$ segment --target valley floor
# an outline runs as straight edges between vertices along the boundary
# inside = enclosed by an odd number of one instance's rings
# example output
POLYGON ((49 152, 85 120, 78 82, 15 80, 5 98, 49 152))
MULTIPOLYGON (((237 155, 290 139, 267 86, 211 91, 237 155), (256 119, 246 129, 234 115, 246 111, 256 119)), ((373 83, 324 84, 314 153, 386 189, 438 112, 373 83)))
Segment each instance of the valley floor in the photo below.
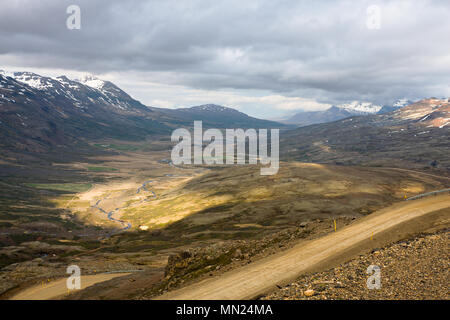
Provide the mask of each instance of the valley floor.
MULTIPOLYGON (((0 197, 0 298, 6 299, 25 293, 32 287, 34 298, 38 298, 43 283, 64 285, 67 266, 75 264, 81 268, 83 276, 97 280, 83 290, 62 295, 48 295, 42 291, 42 298, 82 299, 150 299, 209 278, 221 278, 227 273, 288 251, 299 243, 306 243, 334 233, 333 222, 339 230, 371 217, 373 212, 397 203, 405 203, 404 198, 449 187, 450 178, 416 171, 387 168, 356 167, 294 162, 282 163, 278 174, 270 177, 260 176, 258 166, 210 167, 205 166, 181 168, 171 165, 167 151, 134 150, 138 145, 120 146, 110 143, 100 143, 101 148, 118 148, 117 154, 93 158, 85 163, 53 164, 54 176, 45 177, 47 170, 38 176, 27 176, 25 181, 9 178, 0 184, 6 191, 0 197), (104 274, 121 273, 117 277, 106 279, 104 274)), ((424 230, 416 227, 411 234, 407 229, 401 236, 407 236, 424 230)), ((387 244, 374 241, 370 245, 381 247, 387 244)), ((267 270, 269 277, 275 277, 273 270, 267 270)), ((251 297, 268 293, 263 290, 251 297)), ((295 277, 286 280, 295 281, 295 277)))

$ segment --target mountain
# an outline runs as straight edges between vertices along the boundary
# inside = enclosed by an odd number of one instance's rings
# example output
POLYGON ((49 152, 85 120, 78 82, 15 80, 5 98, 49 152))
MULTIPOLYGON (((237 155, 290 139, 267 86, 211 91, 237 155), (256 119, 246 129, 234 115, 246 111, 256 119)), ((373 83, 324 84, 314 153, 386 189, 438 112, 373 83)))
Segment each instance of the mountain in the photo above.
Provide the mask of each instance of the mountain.
POLYGON ((45 152, 51 147, 58 146, 68 146, 83 139, 94 139, 104 137, 123 139, 139 139, 146 135, 170 130, 167 126, 154 120, 156 116, 152 110, 133 99, 112 84, 106 82, 102 88, 96 89, 71 80, 63 76, 55 79, 27 72, 17 72, 10 76, 0 75, 0 133, 2 149, 19 150, 30 152, 45 152))
POLYGON ((420 101, 387 114, 377 114, 365 116, 355 116, 329 123, 317 124, 288 131, 282 134, 280 142, 280 155, 286 160, 296 160, 308 162, 363 165, 372 166, 391 166, 409 168, 439 170, 446 173, 450 172, 450 143, 450 103, 448 99, 436 99, 432 98, 420 101))
POLYGON ((335 121, 346 118, 356 115, 363 115, 374 114, 381 110, 381 106, 375 105, 371 103, 365 102, 359 102, 355 101, 347 104, 342 104, 337 106, 333 106, 326 110, 322 111, 299 112, 284 122, 286 123, 295 124, 298 126, 305 126, 313 124, 321 123, 325 123, 335 121))
POLYGON ((180 108, 172 110, 164 110, 165 114, 175 117, 179 117, 185 121, 192 125, 193 121, 198 120, 202 120, 204 125, 208 127, 221 128, 287 128, 287 125, 272 121, 259 119, 251 117, 246 114, 234 109, 214 104, 206 104, 204 105, 196 106, 188 108, 180 108))
POLYGON ((352 116, 352 113, 346 110, 333 106, 328 109, 323 111, 310 111, 300 112, 296 114, 287 120, 286 119, 286 123, 290 123, 295 124, 299 126, 305 126, 313 124, 321 123, 325 123, 335 121, 346 118, 352 116))
POLYGON ((373 104, 369 102, 362 102, 354 101, 350 103, 333 106, 326 110, 322 111, 299 112, 283 122, 289 124, 294 124, 298 126, 305 126, 313 124, 333 122, 339 120, 358 115, 362 115, 364 116, 374 114, 382 114, 391 112, 413 103, 414 102, 406 98, 396 100, 392 105, 386 105, 382 106, 373 104))
POLYGON ((415 102, 406 98, 396 100, 392 105, 384 105, 378 112, 378 114, 388 113, 404 107, 406 106, 414 103, 415 102))
POLYGON ((150 135, 168 135, 177 127, 192 127, 194 120, 202 120, 205 127, 216 127, 220 128, 228 126, 232 128, 287 127, 278 123, 254 118, 233 109, 214 105, 210 105, 172 110, 145 106, 112 83, 90 76, 85 76, 78 80, 71 80, 64 76, 52 78, 29 72, 18 72, 10 73, 0 70, 0 147, 3 153, 2 157, 19 158, 25 153, 32 154, 38 153, 45 154, 51 151, 60 156, 82 146, 88 147, 87 142, 100 139, 141 140, 150 135))
POLYGON ((355 115, 363 115, 374 114, 378 112, 381 108, 381 106, 368 102, 362 102, 354 101, 350 103, 338 105, 338 108, 347 111, 352 114, 355 115))

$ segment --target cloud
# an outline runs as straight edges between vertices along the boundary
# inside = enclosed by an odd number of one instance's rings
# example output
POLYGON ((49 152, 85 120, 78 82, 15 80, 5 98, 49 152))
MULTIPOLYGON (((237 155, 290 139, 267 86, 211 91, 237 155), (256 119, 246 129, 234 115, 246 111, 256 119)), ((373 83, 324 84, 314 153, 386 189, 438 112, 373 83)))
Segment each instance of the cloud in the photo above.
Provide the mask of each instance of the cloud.
POLYGON ((19 0, 2 3, 0 14, 0 59, 2 65, 35 68, 68 70, 72 73, 87 72, 109 76, 120 86, 127 86, 128 77, 136 83, 127 90, 148 103, 160 101, 161 105, 179 105, 190 100, 172 92, 172 97, 162 92, 145 93, 143 86, 149 82, 157 83, 162 88, 178 88, 185 92, 192 90, 223 97, 223 91, 237 97, 246 97, 254 102, 247 102, 255 111, 258 103, 271 103, 273 109, 321 108, 325 105, 357 100, 387 103, 399 97, 450 96, 450 68, 450 2, 434 0, 310 1, 288 0, 279 1, 251 0, 203 1, 199 0, 179 1, 171 0, 133 1, 105 0, 96 1, 80 0, 76 2, 81 8, 82 30, 70 30, 66 29, 66 9, 73 1, 47 0, 41 1, 19 0), (367 28, 367 8, 376 4, 381 10, 381 28, 375 31, 367 28))

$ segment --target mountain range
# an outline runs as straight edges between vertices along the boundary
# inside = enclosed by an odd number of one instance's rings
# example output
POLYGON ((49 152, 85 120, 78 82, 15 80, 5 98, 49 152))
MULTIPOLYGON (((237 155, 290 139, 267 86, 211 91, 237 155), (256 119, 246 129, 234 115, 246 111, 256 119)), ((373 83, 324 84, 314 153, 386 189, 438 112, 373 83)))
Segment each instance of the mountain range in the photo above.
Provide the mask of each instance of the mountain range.
POLYGON ((413 101, 406 99, 400 99, 396 101, 391 105, 380 106, 369 102, 362 102, 354 101, 350 103, 332 106, 328 109, 321 111, 303 111, 295 114, 283 122, 289 124, 293 124, 299 126, 305 126, 313 124, 331 122, 357 115, 362 115, 381 114, 394 111, 414 102, 413 101))
POLYGON ((390 166, 421 169, 433 168, 448 172, 450 168, 450 143, 450 99, 441 99, 431 98, 422 100, 389 113, 364 116, 356 116, 331 122, 307 126, 285 132, 280 141, 280 146, 283 146, 281 154, 285 160, 296 160, 306 162, 377 166, 390 166))
POLYGON ((287 126, 276 122, 254 118, 236 110, 212 104, 180 109, 163 109, 144 105, 110 82, 88 76, 78 80, 71 80, 64 76, 52 78, 29 72, 21 72, 9 73, 0 71, 0 147, 3 151, 3 157, 10 156, 17 159, 17 153, 45 153, 57 150, 59 154, 63 151, 67 152, 76 147, 86 146, 85 140, 106 139, 141 140, 150 135, 169 135, 175 128, 192 126, 194 120, 202 120, 205 127, 223 128, 227 127, 258 128, 282 128, 287 126))
POLYGON ((12 73, 0 72, 0 147, 2 151, 0 163, 43 161, 47 162, 70 160, 92 151, 91 142, 109 139, 129 141, 143 140, 149 136, 167 138, 175 128, 183 127, 190 128, 195 120, 202 120, 205 128, 283 128, 280 143, 282 157, 287 160, 291 159, 309 162, 320 162, 344 164, 391 165, 399 161, 407 162, 404 167, 422 167, 431 165, 436 168, 450 169, 449 150, 449 100, 431 98, 412 103, 406 99, 399 100, 389 107, 357 102, 332 107, 324 111, 300 113, 296 119, 297 127, 272 121, 257 119, 233 109, 213 104, 176 109, 167 109, 147 106, 136 100, 112 83, 89 76, 76 80, 71 80, 64 76, 53 78, 41 76, 30 72, 20 72, 12 73))

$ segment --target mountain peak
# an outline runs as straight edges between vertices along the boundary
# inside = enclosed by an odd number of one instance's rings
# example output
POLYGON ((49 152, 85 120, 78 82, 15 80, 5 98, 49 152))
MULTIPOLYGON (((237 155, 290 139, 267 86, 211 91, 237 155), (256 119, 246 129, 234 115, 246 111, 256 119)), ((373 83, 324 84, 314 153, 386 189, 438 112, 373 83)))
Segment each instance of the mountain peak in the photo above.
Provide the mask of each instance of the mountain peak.
POLYGON ((86 74, 75 80, 76 81, 93 88, 96 89, 102 89, 106 83, 106 82, 91 74, 86 74))
POLYGON ((352 113, 361 114, 374 114, 378 112, 382 107, 383 106, 372 104, 374 103, 368 102, 364 102, 355 101, 345 104, 341 104, 337 106, 339 108, 348 111, 352 113))
POLYGON ((44 77, 32 72, 24 71, 26 72, 16 72, 10 73, 11 75, 10 76, 16 80, 29 86, 35 88, 39 90, 48 90, 48 89, 53 87, 52 79, 48 77, 44 77))
POLYGON ((205 104, 203 105, 195 106, 188 109, 196 110, 200 110, 214 112, 238 112, 238 111, 232 108, 226 107, 220 105, 212 104, 205 104))
POLYGON ((392 106, 396 108, 401 108, 410 104, 415 103, 407 98, 400 98, 395 101, 392 106))
POLYGON ((71 80, 64 75, 62 75, 55 78, 58 80, 60 80, 66 82, 71 80))

